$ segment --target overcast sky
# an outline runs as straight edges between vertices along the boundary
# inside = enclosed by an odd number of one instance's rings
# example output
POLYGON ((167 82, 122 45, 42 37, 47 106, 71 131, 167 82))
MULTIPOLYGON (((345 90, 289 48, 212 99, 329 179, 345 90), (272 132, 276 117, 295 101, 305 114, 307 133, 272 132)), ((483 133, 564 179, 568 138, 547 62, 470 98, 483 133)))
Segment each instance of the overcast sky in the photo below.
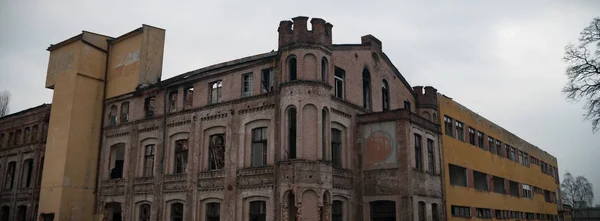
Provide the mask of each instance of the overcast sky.
POLYGON ((44 103, 51 103, 52 91, 43 87, 49 54, 45 49, 50 45, 69 38, 86 30, 115 37, 146 24, 166 29, 163 79, 213 64, 273 50, 277 47, 277 29, 279 22, 297 16, 320 17, 333 24, 333 43, 360 43, 360 36, 371 33, 383 42, 383 50, 412 86, 431 85, 450 97, 524 139, 557 157, 561 175, 568 171, 574 174, 587 176, 593 184, 596 195, 595 203, 600 203, 600 134, 592 134, 589 122, 583 120, 582 103, 568 103, 560 91, 566 81, 562 59, 565 44, 576 41, 580 31, 594 18, 600 15, 600 1, 462 1, 430 1, 426 3, 391 1, 345 1, 301 1, 296 3, 247 1, 236 3, 209 1, 205 3, 183 3, 179 1, 140 2, 82 1, 30 1, 0 0, 0 91, 7 90, 12 93, 11 113, 44 103))

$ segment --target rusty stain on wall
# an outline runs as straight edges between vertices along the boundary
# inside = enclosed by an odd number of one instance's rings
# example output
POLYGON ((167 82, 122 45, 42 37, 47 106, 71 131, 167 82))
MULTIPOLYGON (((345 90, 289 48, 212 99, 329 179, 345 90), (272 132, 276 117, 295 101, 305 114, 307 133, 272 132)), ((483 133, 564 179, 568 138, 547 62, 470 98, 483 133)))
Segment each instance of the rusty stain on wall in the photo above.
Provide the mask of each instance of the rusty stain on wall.
POLYGON ((396 156, 397 147, 396 149, 396 143, 394 138, 395 130, 394 122, 384 122, 386 123, 372 124, 365 126, 364 134, 365 148, 365 169, 372 169, 396 167, 399 164, 396 156))

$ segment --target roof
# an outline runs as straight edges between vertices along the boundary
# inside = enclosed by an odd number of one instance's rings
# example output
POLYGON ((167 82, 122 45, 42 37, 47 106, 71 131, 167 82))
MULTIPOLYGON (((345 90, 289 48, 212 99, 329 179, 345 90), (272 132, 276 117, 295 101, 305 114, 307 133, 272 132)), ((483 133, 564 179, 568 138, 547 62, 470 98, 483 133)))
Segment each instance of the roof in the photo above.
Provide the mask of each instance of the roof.
POLYGON ((46 103, 33 107, 29 108, 21 111, 0 117, 0 120, 4 120, 11 117, 27 113, 38 109, 41 109, 52 106, 50 105, 52 104, 47 104, 46 103))

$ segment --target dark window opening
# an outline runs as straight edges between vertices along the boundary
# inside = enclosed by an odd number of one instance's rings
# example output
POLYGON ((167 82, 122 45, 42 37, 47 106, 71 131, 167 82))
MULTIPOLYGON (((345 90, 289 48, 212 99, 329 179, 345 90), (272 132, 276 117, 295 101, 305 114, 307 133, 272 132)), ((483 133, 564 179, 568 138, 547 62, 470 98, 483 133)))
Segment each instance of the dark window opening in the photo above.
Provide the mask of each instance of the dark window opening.
POLYGON ((427 139, 427 143, 428 159, 428 169, 430 174, 435 174, 435 169, 434 150, 434 141, 430 139, 427 139))
POLYGON ((496 145, 497 153, 499 156, 503 156, 507 153, 503 153, 502 150, 502 142, 498 140, 496 140, 496 145))
POLYGON ((41 186, 42 177, 44 165, 44 157, 42 156, 40 160, 39 171, 38 169, 37 176, 37 186, 41 186))
POLYGON ((468 131, 469 133, 469 143, 474 146, 476 145, 475 129, 474 131, 474 129, 469 127, 468 131))
POLYGON ((343 202, 338 200, 334 200, 332 206, 332 221, 342 221, 344 220, 343 213, 343 202))
POLYGON ((3 133, 1 134, 0 135, 0 148, 3 148, 4 146, 5 138, 5 134, 3 133))
POLYGON ((122 221, 122 208, 120 203, 107 203, 105 209, 108 211, 107 218, 112 221, 122 221))
POLYGON ((14 145, 15 140, 14 138, 14 134, 13 132, 9 132, 8 141, 7 145, 6 145, 7 147, 10 146, 14 145))
POLYGON ((335 69, 335 96, 339 98, 344 99, 344 88, 345 70, 337 67, 335 69))
POLYGON ((2 206, 1 210, 0 211, 1 215, 0 213, 0 221, 11 221, 9 220, 10 216, 10 207, 8 206, 2 206))
MULTIPOLYGON (((478 141, 478 145, 480 148, 485 150, 486 149, 485 146, 484 135, 483 133, 478 131, 477 134, 478 141)), ((493 154, 493 148, 489 148, 489 149, 493 154)))
POLYGON ((210 92, 209 98, 210 103, 208 104, 215 104, 221 102, 221 96, 222 82, 220 79, 219 81, 213 82, 209 84, 210 92))
POLYGON ((183 221, 184 219, 184 207, 182 203, 172 203, 170 207, 170 220, 173 221, 183 221))
POLYGON ((110 126, 115 126, 117 123, 117 109, 118 109, 116 105, 111 105, 109 112, 109 122, 110 126))
POLYGON ((509 181, 509 185, 510 195, 513 196, 519 197, 519 185, 518 183, 513 181, 509 181))
POLYGON ((183 140, 179 140, 175 141, 174 158, 175 158, 174 162, 175 164, 173 173, 176 174, 181 174, 186 172, 188 155, 188 140, 186 139, 181 139, 183 140))
POLYGON ((146 145, 144 151, 144 159, 143 176, 146 177, 152 177, 153 175, 154 164, 155 146, 156 145, 152 144, 150 145, 146 145))
POLYGON ((374 221, 395 221, 396 219, 396 203, 393 201, 375 201, 370 203, 371 215, 371 220, 374 221))
POLYGON ((322 159, 323 161, 327 161, 329 160, 327 156, 327 130, 328 132, 327 125, 327 121, 328 123, 327 117, 327 113, 326 109, 322 109, 322 120, 321 124, 322 128, 321 127, 322 137, 322 159))
POLYGON ((25 127, 24 134, 24 140, 23 138, 24 142, 22 143, 27 143, 31 142, 31 130, 28 126, 26 129, 25 127))
POLYGON ((23 188, 27 188, 31 186, 32 173, 33 165, 33 159, 28 159, 24 161, 23 166, 21 179, 21 185, 23 188))
POLYGON ((431 210, 432 212, 432 220, 435 221, 439 221, 440 219, 439 213, 438 204, 434 203, 433 202, 431 210))
POLYGON ((288 111, 288 140, 289 144, 288 151, 288 155, 289 159, 296 159, 296 129, 297 131, 296 124, 296 109, 294 108, 289 108, 288 111))
POLYGON ((404 102, 404 109, 409 110, 407 111, 411 111, 411 106, 410 101, 406 100, 404 102))
POLYGON ((488 191, 489 189, 488 187, 487 174, 476 171, 473 171, 474 184, 474 188, 480 190, 488 191))
POLYGON ((323 82, 327 82, 328 81, 327 79, 328 67, 329 67, 327 59, 324 56, 321 61, 321 79, 323 82))
POLYGON ((155 96, 150 96, 145 99, 145 107, 144 105, 145 115, 147 117, 153 117, 155 114, 155 96))
POLYGON ((451 208, 451 214, 452 216, 461 217, 471 217, 471 209, 470 207, 456 206, 452 205, 451 208))
POLYGON ((219 221, 220 219, 220 203, 207 203, 206 206, 206 221, 219 221))
POLYGON ((149 204, 141 204, 139 208, 139 221, 150 221, 151 213, 151 205, 149 204))
POLYGON ((544 190, 544 198, 546 202, 552 202, 551 195, 552 195, 550 191, 546 190, 544 190))
POLYGON ((257 128, 252 130, 252 142, 251 159, 251 163, 253 167, 261 167, 267 165, 267 151, 268 135, 266 126, 261 128, 257 128))
POLYGON ((111 149, 111 165, 112 167, 110 173, 110 179, 118 179, 123 177, 124 162, 125 148, 125 144, 121 144, 114 145, 111 149))
POLYGON ((184 103, 183 108, 185 109, 189 109, 193 107, 194 88, 195 87, 188 87, 184 89, 184 97, 183 101, 184 103))
POLYGON ((14 161, 12 161, 8 163, 7 170, 5 177, 5 185, 4 185, 6 190, 9 190, 13 188, 14 178, 16 166, 16 162, 14 161))
POLYGON ((418 221, 425 221, 426 219, 426 209, 425 211, 426 204, 424 202, 420 201, 418 203, 418 221))
POLYGON ((121 123, 125 123, 128 122, 129 106, 129 102, 124 102, 121 104, 120 121, 121 123))
POLYGON ((495 176, 493 177, 494 187, 494 192, 504 194, 506 193, 505 180, 506 179, 499 177, 495 176))
POLYGON ((331 129, 331 142, 332 162, 332 166, 335 168, 341 168, 342 164, 342 155, 342 134, 341 130, 335 129, 331 129))
POLYGON ((366 69, 364 69, 362 73, 363 81, 362 79, 363 98, 363 108, 370 109, 371 109, 371 95, 370 76, 370 72, 366 69))
POLYGON ((382 83, 382 103, 383 111, 389 110, 390 108, 389 88, 389 86, 386 80, 383 80, 382 83))
POLYGON ((415 167, 418 171, 422 171, 423 170, 422 153, 422 145, 421 136, 418 134, 414 134, 414 140, 415 144, 414 148, 415 152, 415 167))
POLYGON ((250 216, 250 221, 266 221, 266 202, 264 201, 252 201, 251 203, 250 201, 250 206, 249 213, 250 211, 249 218, 250 216))
POLYGON ((261 75, 261 89, 262 93, 264 93, 271 92, 273 89, 273 69, 269 68, 271 69, 266 69, 262 70, 261 75))
POLYGON ((177 111, 177 105, 178 93, 177 91, 173 91, 169 93, 169 101, 168 105, 169 109, 170 112, 174 112, 177 111))
POLYGON ((462 122, 456 121, 455 120, 456 126, 456 138, 462 141, 464 141, 465 140, 464 135, 465 135, 464 132, 464 124, 462 122))
POLYGON ((224 167, 225 161, 225 138, 224 134, 214 134, 216 135, 211 135, 209 138, 209 169, 212 170, 216 170, 221 169, 224 167))
POLYGON ((288 69, 289 75, 289 80, 292 81, 297 80, 297 61, 295 57, 291 57, 288 62, 288 66, 289 70, 288 69))
POLYGON ((449 164, 449 168, 450 180, 451 185, 454 185, 467 187, 467 172, 466 168, 449 164))
POLYGON ((17 207, 16 221, 26 221, 27 211, 27 207, 23 205, 17 207))
MULTIPOLYGON (((488 146, 491 152, 494 153, 496 149, 494 143, 495 145, 495 141, 493 137, 488 136, 488 146)), ((499 152, 498 155, 501 155, 499 152)))

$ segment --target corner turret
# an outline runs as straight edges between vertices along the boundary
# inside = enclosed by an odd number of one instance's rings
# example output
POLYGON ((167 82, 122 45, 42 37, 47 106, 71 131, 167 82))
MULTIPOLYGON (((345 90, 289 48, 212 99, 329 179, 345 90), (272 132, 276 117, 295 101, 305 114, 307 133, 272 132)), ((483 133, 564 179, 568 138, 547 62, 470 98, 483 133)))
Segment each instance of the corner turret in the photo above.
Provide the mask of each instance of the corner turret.
POLYGON ((312 26, 312 30, 308 30, 307 25, 308 17, 303 16, 299 16, 291 19, 292 21, 287 20, 281 21, 278 29, 279 35, 279 48, 287 46, 298 43, 313 44, 320 44, 328 47, 332 47, 332 29, 333 25, 320 18, 312 18, 310 22, 312 26))

